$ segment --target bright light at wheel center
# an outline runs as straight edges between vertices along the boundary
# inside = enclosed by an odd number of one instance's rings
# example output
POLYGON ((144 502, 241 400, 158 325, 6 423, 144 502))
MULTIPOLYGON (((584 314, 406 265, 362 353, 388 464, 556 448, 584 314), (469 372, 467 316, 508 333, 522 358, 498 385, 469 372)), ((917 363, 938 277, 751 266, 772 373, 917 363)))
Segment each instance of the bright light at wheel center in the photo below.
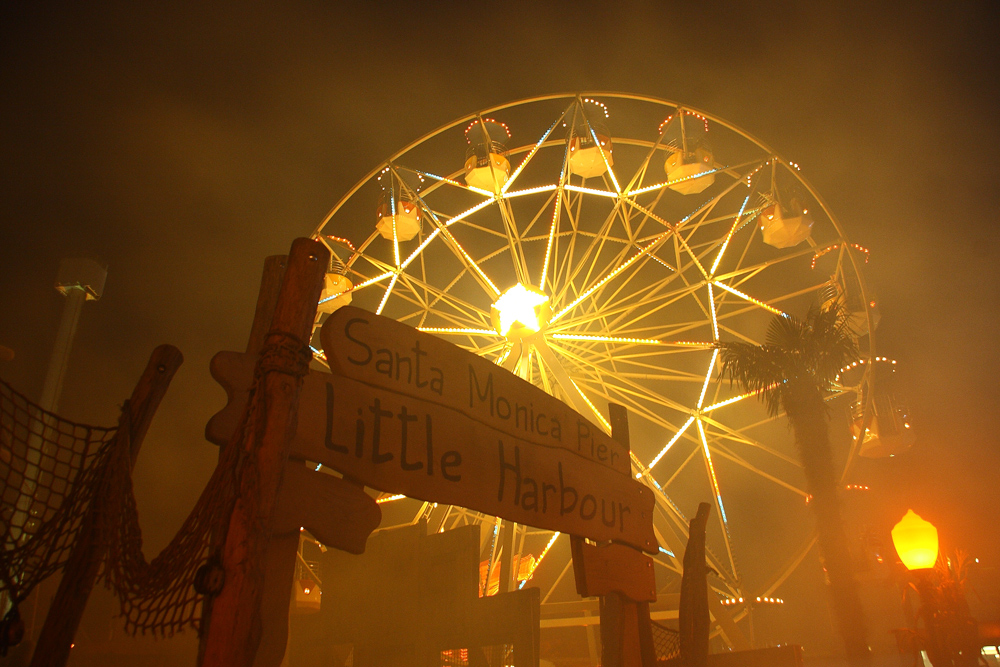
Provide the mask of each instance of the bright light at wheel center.
POLYGON ((538 332, 547 322, 549 297, 532 289, 527 288, 518 283, 502 294, 493 305, 493 322, 499 334, 504 336, 513 335, 523 335, 538 332))

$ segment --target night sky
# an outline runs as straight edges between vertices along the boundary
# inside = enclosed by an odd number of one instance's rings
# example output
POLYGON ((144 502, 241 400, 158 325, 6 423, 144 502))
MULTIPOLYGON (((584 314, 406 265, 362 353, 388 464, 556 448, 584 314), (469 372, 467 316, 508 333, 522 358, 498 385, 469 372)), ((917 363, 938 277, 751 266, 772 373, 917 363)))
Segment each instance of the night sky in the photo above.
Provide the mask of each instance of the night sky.
POLYGON ((0 344, 15 349, 16 359, 0 363, 0 375, 33 398, 39 394, 63 302, 51 286, 61 256, 96 254, 110 265, 104 299, 84 308, 59 413, 87 423, 112 424, 153 348, 162 342, 179 346, 186 358, 147 438, 135 474, 149 557, 174 534, 210 473, 217 451, 202 438, 205 421, 224 404, 224 394, 207 373, 214 352, 245 347, 264 256, 286 253, 292 238, 307 235, 351 185, 397 149, 446 122, 475 110, 536 94, 582 90, 635 92, 681 102, 729 120, 796 162, 842 223, 849 238, 872 250, 867 274, 881 301, 879 353, 899 360, 918 443, 879 474, 888 502, 900 517, 908 506, 939 526, 946 547, 961 547, 995 565, 1000 555, 995 529, 1000 507, 1000 391, 997 386, 1000 190, 998 186, 1000 51, 996 45, 996 3, 818 4, 580 3, 525 5, 342 3, 104 3, 102 8, 9 2, 0 15, 0 344))

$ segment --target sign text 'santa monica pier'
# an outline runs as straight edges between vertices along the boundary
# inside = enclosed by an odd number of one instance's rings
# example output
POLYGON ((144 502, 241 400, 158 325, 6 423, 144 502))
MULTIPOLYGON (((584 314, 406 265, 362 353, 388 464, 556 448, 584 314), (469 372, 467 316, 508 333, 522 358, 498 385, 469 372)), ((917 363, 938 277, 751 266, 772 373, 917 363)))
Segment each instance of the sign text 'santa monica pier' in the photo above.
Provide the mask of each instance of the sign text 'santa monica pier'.
POLYGON ((545 447, 562 448, 627 476, 631 471, 628 451, 597 427, 559 400, 486 359, 465 351, 441 339, 398 322, 354 307, 344 307, 335 312, 324 325, 321 337, 333 373, 458 410, 469 417, 511 435, 545 447))

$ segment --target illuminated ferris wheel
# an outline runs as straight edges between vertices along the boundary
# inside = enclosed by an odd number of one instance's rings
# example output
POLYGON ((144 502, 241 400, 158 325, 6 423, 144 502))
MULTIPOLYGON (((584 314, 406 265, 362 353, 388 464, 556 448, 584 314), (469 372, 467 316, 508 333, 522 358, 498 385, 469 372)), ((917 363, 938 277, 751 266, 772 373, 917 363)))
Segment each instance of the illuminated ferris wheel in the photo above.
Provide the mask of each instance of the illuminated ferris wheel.
MULTIPOLYGON (((680 104, 634 95, 605 93, 535 97, 471 114, 412 142, 366 176, 337 203, 313 234, 331 249, 334 259, 319 308, 322 316, 350 302, 432 333, 494 361, 564 401, 609 430, 608 402, 622 404, 630 411, 633 473, 657 493, 655 526, 661 546, 657 580, 664 595, 676 589, 689 519, 703 500, 715 506, 708 536, 713 586, 737 622, 749 612, 743 600, 777 600, 781 584, 808 553, 812 539, 802 473, 784 417, 772 420, 758 402, 719 380, 717 340, 761 341, 774 314, 804 315, 810 304, 838 297, 848 306, 863 352, 874 360, 875 302, 861 274, 868 252, 847 240, 839 224, 792 163, 728 123, 680 104)), ((575 600, 567 537, 518 525, 512 545, 515 578, 542 587, 543 604, 575 600)), ((386 525, 426 520, 433 531, 477 521, 488 527, 483 533, 484 588, 488 590, 498 568, 500 520, 471 511, 392 496, 380 498, 386 525)), ((842 471, 875 438, 868 373, 856 373, 834 404, 832 433, 842 471)))

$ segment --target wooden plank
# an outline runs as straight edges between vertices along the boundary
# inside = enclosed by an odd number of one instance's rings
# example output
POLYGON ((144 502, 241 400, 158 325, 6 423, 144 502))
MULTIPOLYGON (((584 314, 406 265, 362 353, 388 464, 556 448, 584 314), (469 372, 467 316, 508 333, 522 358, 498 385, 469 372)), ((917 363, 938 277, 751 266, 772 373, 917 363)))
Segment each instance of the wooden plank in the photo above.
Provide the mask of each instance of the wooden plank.
POLYGON ((541 446, 562 448, 625 476, 631 476, 631 465, 627 449, 567 405, 517 376, 489 361, 431 334, 422 332, 391 319, 346 305, 332 314, 321 329, 321 340, 332 371, 336 374, 457 410, 471 418, 506 434, 541 446))
MULTIPOLYGON (((63 574, 41 631, 31 663, 32 667, 57 667, 67 664, 72 643, 102 562, 107 551, 107 545, 99 535, 100 517, 121 509, 108 506, 107 486, 111 481, 107 473, 100 482, 100 486, 92 506, 84 517, 77 542, 63 570, 63 574)), ((157 408, 165 394, 174 375, 184 360, 178 348, 164 344, 155 349, 123 412, 115 446, 121 446, 120 439, 127 438, 133 468, 145 435, 157 408)))
POLYGON ((322 544, 356 554, 364 553, 367 538, 379 525, 382 515, 379 505, 357 485, 337 477, 309 469, 300 461, 291 460, 287 464, 282 485, 279 491, 272 530, 276 534, 291 532, 297 533, 303 527, 322 544))
POLYGON ((307 239, 296 239, 293 243, 270 330, 262 350, 259 364, 262 377, 259 387, 262 414, 256 419, 243 444, 246 458, 241 469, 239 494, 229 522, 223 558, 227 581, 221 593, 214 600, 202 664, 208 667, 251 667, 260 640, 261 624, 260 611, 268 540, 276 501, 292 437, 295 432, 299 392, 303 381, 296 373, 296 356, 309 339, 330 252, 320 243, 307 239))
POLYGON ((634 602, 655 602, 657 597, 653 564, 652 559, 634 548, 625 545, 613 543, 598 546, 581 542, 579 558, 574 551, 574 571, 582 570, 583 590, 579 588, 580 581, 578 577, 578 594, 585 597, 607 595, 613 592, 621 593, 634 602))
MULTIPOLYGON (((569 533, 602 542, 616 540, 654 554, 658 548, 652 527, 653 491, 632 478, 612 472, 606 466, 558 446, 545 447, 511 436, 442 405, 313 370, 305 379, 300 396, 298 427, 290 443, 295 457, 324 464, 377 489, 428 501, 457 505, 532 526, 569 533)), ((247 376, 239 365, 253 362, 244 355, 225 353, 217 356, 219 368, 237 369, 227 381, 235 384, 237 375, 247 376)))

